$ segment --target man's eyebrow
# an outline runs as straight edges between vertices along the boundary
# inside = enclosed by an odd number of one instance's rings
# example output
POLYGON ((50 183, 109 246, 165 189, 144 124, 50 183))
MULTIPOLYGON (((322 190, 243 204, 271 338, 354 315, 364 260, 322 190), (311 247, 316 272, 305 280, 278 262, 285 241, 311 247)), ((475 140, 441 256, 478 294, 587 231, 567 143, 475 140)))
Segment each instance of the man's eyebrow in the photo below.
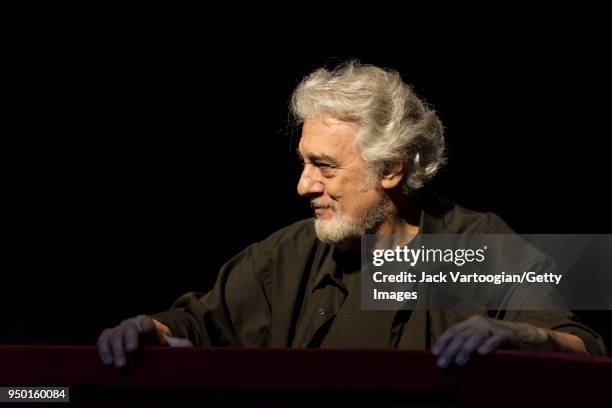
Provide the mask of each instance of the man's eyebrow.
MULTIPOLYGON (((333 157, 326 154, 307 153, 306 156, 310 162, 324 162, 330 164, 336 164, 338 163, 337 159, 333 158, 333 157)), ((298 152, 299 157, 303 160, 303 156, 298 152)))

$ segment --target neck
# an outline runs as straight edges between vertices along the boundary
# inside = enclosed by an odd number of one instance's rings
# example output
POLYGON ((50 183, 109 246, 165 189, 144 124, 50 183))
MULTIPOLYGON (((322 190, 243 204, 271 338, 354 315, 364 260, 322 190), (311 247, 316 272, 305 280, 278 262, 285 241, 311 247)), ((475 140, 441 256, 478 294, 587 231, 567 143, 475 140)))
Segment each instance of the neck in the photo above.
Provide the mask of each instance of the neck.
POLYGON ((413 197, 409 199, 399 200, 392 200, 395 205, 396 211, 393 212, 387 220, 380 225, 376 232, 377 235, 392 234, 400 235, 401 234, 405 234, 416 235, 419 231, 419 227, 421 219, 421 207, 417 199, 413 197))
POLYGON ((419 231, 419 223, 403 218, 396 214, 396 215, 392 217, 381 225, 376 232, 376 235, 384 235, 393 234, 398 235, 403 234, 416 235, 419 231))

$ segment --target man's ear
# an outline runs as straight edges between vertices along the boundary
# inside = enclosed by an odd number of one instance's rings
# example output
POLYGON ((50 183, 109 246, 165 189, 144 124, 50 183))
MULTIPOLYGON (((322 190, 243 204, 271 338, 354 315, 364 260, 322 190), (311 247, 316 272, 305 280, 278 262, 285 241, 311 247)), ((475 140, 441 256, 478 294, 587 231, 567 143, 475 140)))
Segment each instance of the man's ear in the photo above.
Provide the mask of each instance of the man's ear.
POLYGON ((381 185, 384 189, 389 190, 394 188, 398 186, 401 182, 404 177, 405 171, 405 167, 404 163, 400 162, 389 162, 384 165, 382 173, 381 181, 381 185))

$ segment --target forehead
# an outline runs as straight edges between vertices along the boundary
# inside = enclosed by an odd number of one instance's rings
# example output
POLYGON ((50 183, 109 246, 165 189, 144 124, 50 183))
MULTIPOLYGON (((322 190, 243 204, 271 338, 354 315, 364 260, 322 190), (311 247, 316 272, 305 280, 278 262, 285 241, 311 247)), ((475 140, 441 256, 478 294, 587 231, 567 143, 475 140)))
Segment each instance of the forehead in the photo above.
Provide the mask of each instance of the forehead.
POLYGON ((329 118, 319 116, 305 120, 299 145, 299 150, 302 155, 311 154, 317 154, 340 155, 356 153, 354 145, 354 139, 358 129, 356 125, 329 118))

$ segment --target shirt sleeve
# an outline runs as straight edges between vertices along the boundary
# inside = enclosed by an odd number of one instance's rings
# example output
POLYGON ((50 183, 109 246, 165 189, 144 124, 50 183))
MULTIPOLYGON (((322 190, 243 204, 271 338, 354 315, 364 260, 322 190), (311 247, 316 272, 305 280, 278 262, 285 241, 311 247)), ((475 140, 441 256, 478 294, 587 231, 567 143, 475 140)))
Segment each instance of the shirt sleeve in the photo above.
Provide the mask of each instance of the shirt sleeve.
MULTIPOLYGON (((552 284, 546 285, 525 283, 516 285, 507 293, 511 294, 506 298, 505 311, 497 311, 503 320, 529 323, 550 330, 569 333, 578 337, 583 341, 588 352, 593 355, 605 355, 606 351, 603 340, 598 333, 581 322, 576 315, 565 307, 566 303, 556 287, 552 284)), ((535 271, 541 275, 558 273, 555 263, 552 259, 521 240, 517 240, 519 244, 512 247, 513 252, 511 256, 506 254, 499 256, 503 259, 508 256, 512 261, 505 260, 501 263, 505 268, 497 268, 509 270, 512 265, 517 264, 515 271, 519 273, 524 270, 535 271)))
POLYGON ((185 294, 178 298, 168 311, 151 315, 155 319, 168 326, 174 336, 190 339, 195 346, 205 347, 226 346, 264 347, 269 341, 270 313, 268 267, 269 259, 256 243, 239 253, 222 267, 213 288, 206 294, 191 292, 185 294))
POLYGON ((506 312, 503 320, 529 323, 544 328, 556 331, 568 333, 577 336, 583 341, 588 352, 593 355, 605 355, 606 352, 603 340, 599 334, 587 326, 581 323, 577 316, 569 310, 512 310, 506 312))

